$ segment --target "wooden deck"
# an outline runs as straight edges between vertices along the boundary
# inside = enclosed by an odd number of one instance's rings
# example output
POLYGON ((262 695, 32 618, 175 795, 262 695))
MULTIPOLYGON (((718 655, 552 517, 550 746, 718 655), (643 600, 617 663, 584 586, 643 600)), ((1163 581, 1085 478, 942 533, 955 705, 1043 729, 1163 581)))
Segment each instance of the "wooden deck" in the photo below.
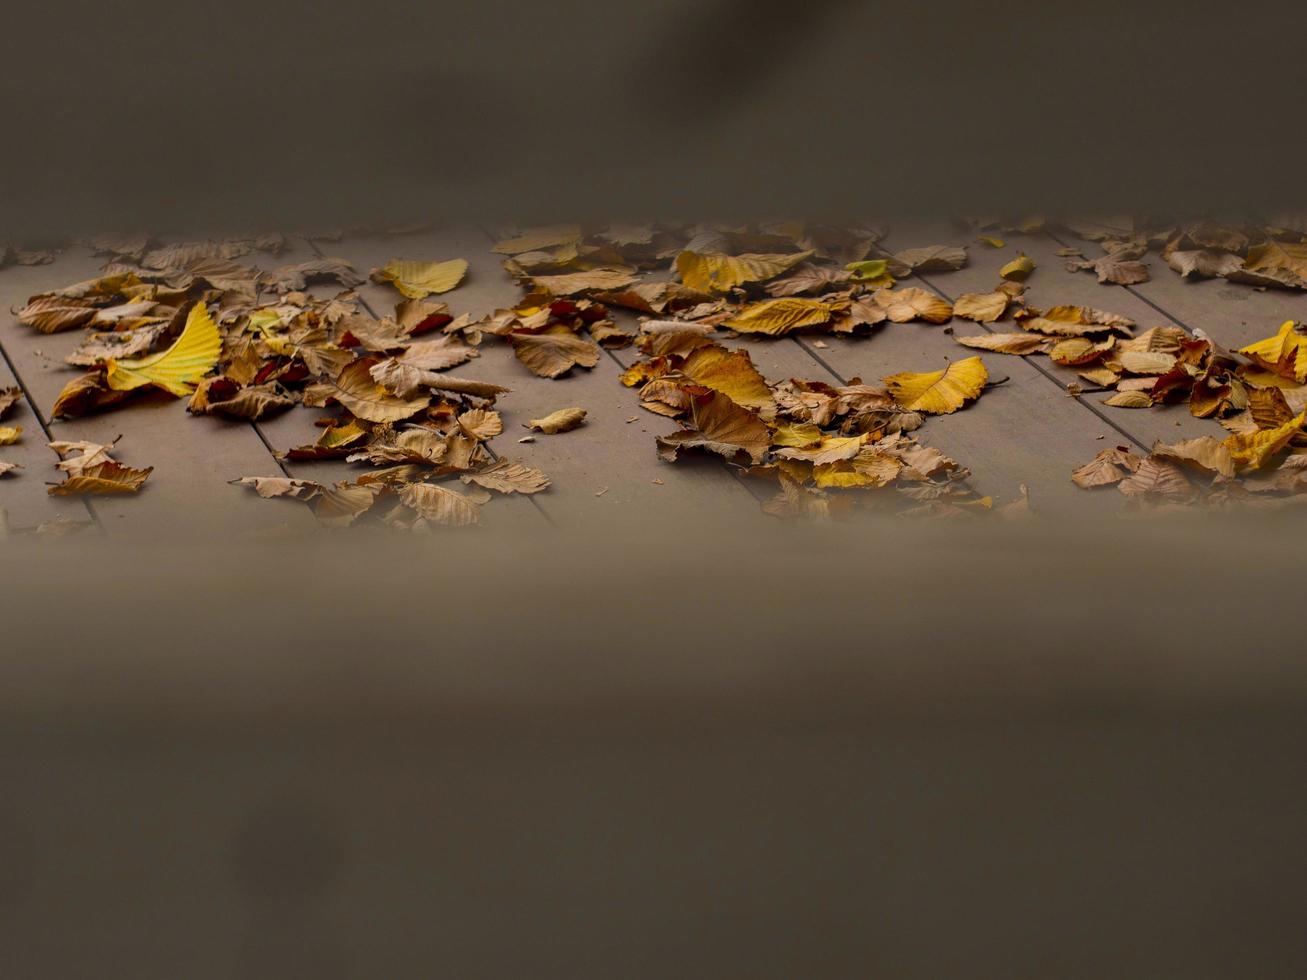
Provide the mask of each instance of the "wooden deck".
MULTIPOLYGON (((342 462, 280 463, 272 452, 314 440, 320 411, 298 408, 256 424, 193 416, 175 399, 142 399, 113 411, 72 420, 50 421, 51 406, 73 371, 63 360, 82 338, 80 330, 51 335, 36 333, 5 313, 0 330, 0 387, 19 384, 27 397, 5 423, 24 427, 23 441, 3 450, 3 458, 25 468, 0 481, 0 503, 13 529, 30 528, 59 517, 92 524, 102 533, 171 538, 199 527, 240 535, 312 528, 309 511, 293 503, 263 500, 227 482, 244 476, 287 475, 324 481, 355 476, 359 469, 342 462), (121 434, 118 459, 156 470, 138 496, 75 498, 48 497, 45 482, 57 480, 49 439, 109 441, 121 434)), ((684 508, 703 514, 755 512, 769 489, 741 480, 715 458, 666 464, 655 457, 654 434, 673 431, 674 423, 639 410, 634 393, 620 384, 618 374, 638 356, 633 350, 607 350, 598 366, 553 381, 537 378, 514 358, 508 346, 490 339, 459 373, 511 387, 500 403, 507 430, 494 447, 545 471, 554 483, 548 492, 527 498, 512 494, 486 509, 486 522, 502 527, 577 526, 596 519, 639 521, 684 508), (573 404, 589 411, 588 423, 574 432, 517 444, 522 422, 573 404)), ((919 435, 972 470, 972 486, 1001 503, 1015 499, 1025 483, 1036 511, 1064 516, 1118 510, 1123 499, 1113 492, 1082 492, 1069 481, 1070 472, 1109 444, 1149 449, 1155 441, 1224 433, 1214 421, 1194 419, 1185 406, 1136 411, 1102 407, 1102 393, 1071 397, 1064 386, 1077 377, 1046 360, 983 353, 991 378, 1010 378, 960 413, 930 419, 919 435)), ((1064 246, 1094 247, 1045 235, 1010 237, 1006 249, 990 249, 949 223, 897 225, 882 245, 891 250, 935 244, 968 245, 970 263, 961 271, 917 277, 918 283, 952 300, 961 293, 992 289, 1000 268, 1021 249, 1038 263, 1027 293, 1031 305, 1086 304, 1129 316, 1143 327, 1170 324, 1202 329, 1230 348, 1270 335, 1284 319, 1307 319, 1307 296, 1285 291, 1260 291, 1219 280, 1186 282, 1152 256, 1153 281, 1133 287, 1100 285, 1090 273, 1069 273, 1055 251, 1064 246)), ((944 328, 917 323, 885 326, 866 337, 803 336, 770 340, 741 340, 770 381, 793 377, 844 383, 856 377, 873 382, 892 372, 935 370, 949 360, 977 353, 958 345, 944 328)), ((250 259, 267 268, 323 255, 346 258, 363 274, 392 257, 468 259, 470 271, 462 286, 442 297, 455 313, 487 313, 515 302, 521 293, 490 249, 493 238, 485 228, 462 227, 418 234, 325 241, 293 237, 291 253, 250 259)), ((0 300, 6 309, 19 308, 28 296, 94 276, 105 261, 76 246, 49 265, 0 269, 0 300)), ((359 291, 375 314, 389 312, 398 296, 391 288, 368 284, 359 291)), ((954 329, 979 333, 978 325, 955 319, 954 329)))

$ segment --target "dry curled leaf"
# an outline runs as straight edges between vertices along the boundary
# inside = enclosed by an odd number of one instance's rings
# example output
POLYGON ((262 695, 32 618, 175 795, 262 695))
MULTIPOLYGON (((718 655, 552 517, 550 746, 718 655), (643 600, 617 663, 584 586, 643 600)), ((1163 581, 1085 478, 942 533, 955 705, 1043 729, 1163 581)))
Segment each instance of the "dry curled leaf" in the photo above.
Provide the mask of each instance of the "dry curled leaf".
POLYGON ((411 417, 426 408, 430 401, 429 396, 421 393, 406 397, 395 395, 374 379, 370 371, 379 362, 374 358, 362 358, 348 365, 330 386, 332 396, 358 418, 377 423, 397 422, 411 417))
POLYGON ((23 431, 21 426, 5 427, 0 425, 0 446, 5 446, 12 445, 18 442, 23 431))
POLYGON ((1017 257, 1003 266, 1000 270, 1000 277, 1006 280, 1020 282, 1026 281, 1036 268, 1034 261, 1021 252, 1017 257))
POLYGON ((20 322, 48 334, 83 326, 91 322, 97 311, 97 305, 89 300, 81 298, 72 298, 57 294, 33 296, 24 308, 16 313, 20 322))
POLYGON ((15 405, 21 401, 23 397, 22 390, 18 387, 12 387, 0 388, 0 419, 5 418, 15 405))
POLYGON ((1286 448, 1291 440, 1302 431, 1307 412, 1298 415, 1279 427, 1248 434, 1231 434, 1223 442, 1238 470, 1259 469, 1278 453, 1286 448))
POLYGON ((515 333, 507 335, 518 359, 539 377, 557 378, 576 366, 592 368, 597 364, 601 355, 600 348, 589 340, 579 337, 564 327, 537 334, 515 333))
POLYGON ((708 345, 694 350, 686 359, 681 368, 681 373, 696 384, 725 393, 739 405, 759 412, 763 418, 768 418, 775 412, 775 404, 771 389, 753 364, 748 352, 742 349, 728 350, 717 345, 708 345))
POLYGON ((1177 465, 1154 456, 1150 456, 1141 461, 1135 472, 1117 484, 1119 491, 1128 497, 1143 501, 1160 500, 1179 502, 1190 500, 1195 495, 1195 489, 1184 473, 1177 465))
POLYGON ((971 357, 953 363, 941 371, 921 373, 899 373, 883 379, 898 404, 907 410, 935 414, 951 414, 978 397, 988 380, 987 371, 980 357, 971 357))
POLYGON ((64 482, 48 488, 48 493, 53 496, 61 496, 87 494, 117 494, 137 492, 148 478, 154 467, 139 469, 126 466, 111 460, 88 466, 68 475, 64 482))
POLYGON ((909 249, 895 253, 894 258, 905 266, 913 273, 928 273, 960 270, 967 264, 967 253, 965 247, 935 245, 925 247, 909 249))
POLYGON ((506 494, 516 493, 531 494, 540 492, 550 487, 550 481, 542 471, 518 462, 501 460, 491 466, 473 473, 464 474, 460 478, 465 484, 474 483, 486 489, 506 494))
POLYGON ((683 448, 701 448, 733 460, 742 454, 755 464, 764 461, 770 445, 770 430, 758 416, 735 403, 726 394, 711 391, 707 394, 691 397, 691 427, 666 436, 657 437, 660 458, 673 462, 683 448))
POLYGON ((557 410, 542 418, 530 420, 526 425, 529 429, 547 434, 555 434, 572 430, 581 425, 587 416, 587 410, 576 407, 557 410))
POLYGON ((427 523, 441 526, 458 527, 473 525, 481 522, 480 506, 472 499, 456 491, 440 485, 423 483, 413 483, 402 488, 399 493, 400 502, 412 509, 427 523))
POLYGON ((372 271, 372 279, 377 282, 390 282, 403 296, 413 299, 421 299, 433 294, 445 293, 457 287, 464 277, 468 268, 466 260, 460 258, 446 261, 434 261, 426 262, 408 259, 392 259, 385 265, 372 271))
POLYGON ((1080 467, 1073 472, 1072 479, 1080 488, 1089 489, 1117 484, 1128 477, 1138 469, 1141 460, 1125 447, 1114 447, 1099 452, 1090 463, 1080 467))

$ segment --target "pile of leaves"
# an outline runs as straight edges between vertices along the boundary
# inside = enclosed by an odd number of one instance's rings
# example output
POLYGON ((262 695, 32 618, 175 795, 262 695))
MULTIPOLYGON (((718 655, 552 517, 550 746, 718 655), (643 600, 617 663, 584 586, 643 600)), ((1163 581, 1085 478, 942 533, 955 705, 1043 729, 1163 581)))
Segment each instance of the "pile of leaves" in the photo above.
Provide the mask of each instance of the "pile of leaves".
MULTIPOLYGON (((101 244, 116 256, 100 277, 31 299, 18 314, 20 321, 45 333, 82 327, 88 334, 68 362, 90 369, 64 386, 52 414, 66 418, 109 409, 145 392, 186 399, 189 412, 255 421, 297 405, 322 411, 319 439, 281 454, 288 460, 344 459, 374 468, 360 478, 327 486, 287 477, 255 477, 241 481, 266 497, 284 496, 307 503, 329 525, 349 524, 368 513, 395 527, 476 524, 489 492, 532 494, 548 488, 549 480, 537 469, 499 458, 488 443, 504 429, 494 404, 506 387, 444 373, 477 357, 476 332, 430 295, 455 288, 467 269, 463 259, 431 263, 395 260, 372 273, 375 279, 393 284, 403 297, 390 315, 376 319, 350 290, 364 281, 343 259, 319 259, 266 272, 233 261, 259 243, 247 240, 150 250, 145 239, 101 244), (310 283, 325 281, 344 289, 323 301, 304 291, 310 283), (471 489, 461 492, 438 482, 455 476, 471 489)), ((88 492, 117 492, 137 477, 111 468, 84 474, 105 479, 80 485, 88 492)))
POLYGON ((746 349, 724 347, 713 339, 710 326, 657 320, 645 324, 637 343, 645 356, 622 375, 623 384, 638 388, 643 408, 680 421, 682 429, 656 439, 659 457, 672 463, 689 451, 713 452, 749 476, 777 483, 777 493, 763 508, 775 516, 829 517, 846 515, 863 508, 909 503, 909 513, 958 514, 992 505, 966 485, 969 471, 937 450, 920 444, 910 433, 921 426, 924 414, 947 414, 979 396, 988 377, 978 357, 956 362, 941 372, 890 375, 881 389, 856 381, 843 387, 797 378, 771 385, 755 367, 746 349))
POLYGON ((528 294, 516 308, 500 312, 489 331, 508 338, 525 362, 544 377, 556 377, 598 355, 598 349, 579 335, 583 329, 600 344, 616 347, 630 344, 634 336, 614 324, 608 309, 621 308, 645 315, 719 326, 740 334, 779 336, 802 330, 847 333, 888 321, 946 323, 953 314, 951 305, 935 293, 914 287, 894 288, 897 280, 918 273, 959 269, 968 262, 965 248, 929 245, 892 254, 877 248, 884 228, 776 222, 740 227, 713 224, 617 226, 588 231, 577 225, 532 230, 499 242, 494 250, 507 256, 505 266, 528 294), (547 347, 547 358, 531 358, 532 347, 547 347))

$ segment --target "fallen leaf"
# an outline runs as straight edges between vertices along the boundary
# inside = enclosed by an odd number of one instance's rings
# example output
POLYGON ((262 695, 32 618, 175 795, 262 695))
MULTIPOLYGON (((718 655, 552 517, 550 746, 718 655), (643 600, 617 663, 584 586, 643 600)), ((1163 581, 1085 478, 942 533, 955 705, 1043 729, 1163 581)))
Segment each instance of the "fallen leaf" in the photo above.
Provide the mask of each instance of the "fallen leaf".
POLYGON ((1249 434, 1231 434, 1223 442, 1239 471, 1260 469, 1273 457, 1288 446, 1289 442, 1302 431, 1307 413, 1302 413, 1275 429, 1262 430, 1249 434))
POLYGON ((783 335, 797 329, 824 325, 830 321, 834 311, 827 303, 817 300, 794 297, 785 297, 760 301, 745 307, 725 322, 725 326, 743 333, 759 333, 775 336, 783 335))
POLYGON ((676 268, 683 283, 692 289, 708 293, 723 293, 740 286, 767 281, 780 275, 812 257, 812 250, 790 254, 759 254, 753 253, 734 256, 718 252, 702 253, 686 250, 679 253, 676 259, 676 268))
POLYGON ((428 395, 420 393, 407 397, 401 397, 393 394, 373 378, 369 370, 379 362, 374 358, 363 358, 350 363, 329 386, 333 397, 358 418, 377 423, 397 422, 411 417, 426 408, 431 400, 428 395))
POLYGON ((3 476, 24 468, 20 464, 13 463, 0 460, 0 476, 3 476))
POLYGON ((557 410, 540 419, 532 419, 526 424, 529 429, 547 434, 555 434, 572 430, 580 426, 588 414, 585 409, 573 407, 557 410))
POLYGON ((405 486, 399 493, 400 502, 417 512, 422 519, 431 524, 453 527, 468 526, 478 524, 481 517, 479 505, 461 493, 436 484, 415 483, 405 486))
POLYGON ((787 275, 768 282, 764 288, 768 296, 779 297, 792 296, 807 293, 823 293, 849 282, 852 276, 848 271, 824 266, 804 265, 787 275))
POLYGON ((529 230, 519 236, 499 241, 493 248, 494 253, 514 255, 560 246, 578 243, 581 239, 581 228, 576 225, 559 225, 529 230))
POLYGON ((894 285, 895 279, 890 270, 890 260, 881 258, 864 260, 851 263, 845 267, 845 271, 849 273, 851 281, 859 284, 878 287, 888 287, 894 285))
POLYGON ((358 275, 352 264, 345 259, 324 257, 278 268, 264 274, 263 281, 280 293, 306 289, 309 284, 334 281, 347 290, 363 284, 366 280, 358 275))
POLYGON ((1275 336, 1241 348, 1237 352, 1247 355, 1270 371, 1300 383, 1307 381, 1307 335, 1298 332, 1296 321, 1289 320, 1284 322, 1275 336))
POLYGON ((1055 306, 1042 313, 1032 307, 1017 311, 1015 315, 1022 329, 1054 336, 1082 336, 1110 332, 1129 338, 1133 336, 1134 321, 1119 315, 1088 307, 1078 306, 1055 306))
POLYGON ((1025 355, 1048 350, 1052 341, 1038 334, 1024 333, 996 333, 976 336, 954 337, 957 342, 969 347, 994 351, 1000 353, 1018 355, 1025 355))
POLYGON ((936 324, 946 323, 953 316, 953 308, 946 300, 934 293, 915 287, 905 287, 898 289, 879 289, 874 295, 874 301, 886 314, 891 321, 897 323, 906 323, 917 319, 936 324))
POLYGON ((18 442, 23 431, 21 426, 16 426, 12 427, 0 427, 0 446, 5 446, 12 445, 18 442))
POLYGON ((1266 277, 1270 284, 1295 288, 1307 288, 1307 243, 1291 243, 1272 240, 1249 248, 1242 267, 1240 271, 1266 277))
POLYGON ((1165 260, 1171 268, 1183 277, 1211 278, 1224 277, 1241 268, 1244 262, 1239 255, 1229 252, 1200 249, 1198 250, 1178 250, 1164 253, 1165 260))
POLYGON ((1021 282, 1026 281, 1036 268, 1034 261, 1021 252, 1017 257, 1003 266, 1000 270, 1000 277, 1006 280, 1021 282))
POLYGON ((64 482, 48 488, 48 493, 53 496, 61 496, 85 494, 113 494, 138 492, 154 468, 136 469, 110 460, 86 467, 68 475, 64 482))
POLYGON ((558 275, 538 276, 532 277, 530 281, 533 289, 559 297, 573 296, 591 291, 620 290, 633 284, 637 278, 631 270, 623 268, 598 268, 577 272, 558 275))
POLYGON ((1181 469, 1174 464, 1150 455, 1141 461, 1134 473, 1117 484, 1119 491, 1128 497, 1140 500, 1159 498, 1174 501, 1183 501, 1191 499, 1196 491, 1181 469))
POLYGON ((1067 271, 1092 271, 1096 273, 1099 283, 1107 284, 1132 285, 1149 281, 1150 277, 1148 264, 1128 256, 1128 254, 1110 253, 1095 259, 1067 263, 1067 271))
POLYGON ((255 421, 296 405, 296 398, 277 382, 241 387, 223 377, 202 380, 188 404, 188 411, 197 414, 218 414, 255 421))
POLYGON ((473 473, 464 474, 460 478, 465 484, 474 483, 486 489, 506 494, 516 493, 531 494, 541 492, 550 486, 550 481, 542 471, 518 462, 501 460, 487 468, 473 473))
POLYGON ((815 464, 828 464, 849 460, 858 455, 867 440, 865 435, 848 437, 838 436, 825 436, 814 446, 800 448, 792 447, 779 449, 776 455, 782 458, 809 462, 815 464))
POLYGON ((1205 436, 1182 441, 1174 444, 1158 443, 1154 445, 1151 455, 1174 462, 1190 464, 1213 474, 1228 478, 1234 477, 1236 470, 1235 461, 1228 448, 1221 441, 1205 436))
POLYGON ((958 410, 967 402, 978 398, 988 379, 987 371, 980 357, 972 357, 951 363, 948 368, 937 372, 895 374, 883 379, 896 401, 905 409, 933 414, 949 414, 958 410))
POLYGON ((216 366, 221 352, 222 342, 217 327, 204 304, 198 301, 190 308, 183 331, 171 347, 157 354, 134 360, 110 360, 106 367, 105 379, 110 389, 127 392, 150 384, 179 397, 185 397, 191 394, 196 384, 216 366))
POLYGON ((925 273, 953 271, 963 268, 967 263, 967 253, 964 247, 935 245, 919 248, 908 249, 895 253, 894 257, 914 273, 925 273))
POLYGON ((600 348, 589 340, 579 337, 565 328, 536 334, 514 333, 507 335, 518 359, 539 377, 556 378, 578 365, 585 368, 593 368, 598 362, 601 355, 600 348))
POLYGON ((1104 400, 1102 404, 1112 407, 1132 409, 1139 409, 1150 408, 1153 404, 1152 398, 1147 391, 1139 390, 1125 390, 1117 393, 1104 400))
POLYGON ((770 430, 758 416, 733 402, 728 396, 718 391, 691 398, 691 427, 666 436, 657 436, 660 457, 667 461, 674 461, 683 448, 701 448, 732 460, 742 454, 755 464, 763 462, 770 446, 770 430))
POLYGON ((716 345, 699 347, 687 357, 680 372, 698 385, 725 393, 737 404, 759 412, 764 419, 775 413, 775 402, 770 388, 763 377, 756 369, 748 352, 742 349, 728 350, 716 345))
POLYGON ((478 408, 469 410, 459 415, 458 420, 459 425, 463 432, 479 441, 487 441, 503 432, 503 422, 499 413, 492 410, 478 408))
POLYGON ((33 327, 42 333, 50 334, 86 325, 93 319, 99 307, 88 300, 52 294, 32 297, 24 308, 15 314, 22 324, 33 327))
POLYGON ((953 304, 953 315, 959 317, 983 323, 992 323, 1002 318, 1007 309, 1011 298, 1006 292, 996 290, 989 293, 967 293, 959 296, 953 304))
POLYGON ((372 271, 372 279, 377 282, 389 282, 404 296, 411 299, 421 299, 433 294, 445 293, 455 288, 463 280, 468 268, 467 260, 459 259, 425 262, 406 259, 392 259, 385 265, 372 271))
POLYGON ((77 377, 65 384, 51 410, 52 417, 57 418, 79 417, 91 412, 107 408, 119 403, 129 397, 126 391, 115 391, 106 385, 104 371, 95 371, 77 377))
POLYGON ((1085 489, 1090 489, 1117 484, 1128 477, 1139 468, 1141 460, 1124 447, 1113 447, 1099 452, 1091 462, 1075 470, 1072 475, 1073 482, 1085 489))
POLYGON ((357 519, 371 510, 382 490, 381 486, 339 482, 332 487, 321 486, 318 493, 312 500, 311 506, 315 517, 324 525, 335 527, 351 526, 357 519))
POLYGON ((1006 244, 1005 240, 996 237, 982 236, 975 239, 979 243, 984 244, 991 248, 998 249, 1004 248, 1006 244))
POLYGON ((320 485, 311 481, 281 477, 245 477, 233 482, 252 489, 262 498, 272 498, 287 496, 303 500, 316 495, 321 489, 320 485))

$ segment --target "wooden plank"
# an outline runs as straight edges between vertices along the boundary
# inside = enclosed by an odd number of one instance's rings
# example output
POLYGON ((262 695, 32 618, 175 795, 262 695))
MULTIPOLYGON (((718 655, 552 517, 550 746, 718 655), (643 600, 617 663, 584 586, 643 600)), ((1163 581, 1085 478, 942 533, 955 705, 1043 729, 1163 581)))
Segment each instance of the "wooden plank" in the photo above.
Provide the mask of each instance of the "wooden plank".
MULTIPOLYGON (((302 505, 284 506, 258 498, 246 489, 227 485, 227 481, 247 475, 279 472, 260 436, 248 422, 189 416, 183 400, 146 394, 108 412, 51 423, 51 432, 57 439, 108 442, 121 435, 116 457, 128 465, 156 467, 148 482, 137 495, 89 497, 86 502, 109 532, 171 540, 209 534, 257 534, 314 526, 313 518, 302 505)), ((50 335, 41 334, 6 317, 4 331, 5 348, 42 414, 47 417, 64 384, 79 373, 63 361, 84 337, 81 329, 50 335)), ((104 263, 84 249, 74 247, 49 266, 7 270, 1 300, 8 309, 20 306, 29 296, 95 276, 104 263)), ((52 466, 39 478, 55 481, 59 476, 52 466)))
MULTIPOLYGON (((84 501, 76 498, 50 497, 45 483, 56 471, 52 468, 58 457, 48 448, 43 420, 25 397, 13 406, 1 425, 8 427, 20 426, 23 430, 19 443, 0 448, 0 461, 17 464, 24 467, 0 478, 0 529, 23 530, 31 529, 45 522, 60 519, 81 523, 93 523, 94 517, 84 501)), ((10 369, 6 358, 0 356, 0 388, 18 387, 19 380, 10 369)), ((8 302, 4 287, 4 274, 0 272, 0 303, 8 302)))
MULTIPOLYGON (((1273 288, 1261 289, 1220 279, 1184 279, 1170 269, 1157 253, 1147 256, 1152 277, 1148 282, 1127 287, 1099 286, 1101 291, 1124 290, 1140 298, 1190 330, 1201 328, 1220 344, 1233 349, 1274 335, 1285 320, 1307 321, 1307 293, 1273 288)), ((1060 233, 1055 238, 1066 246, 1078 248, 1089 258, 1101 254, 1100 246, 1060 233)), ((1096 284, 1096 277, 1088 273, 1078 273, 1089 281, 1096 284)))
MULTIPOLYGON (((539 379, 517 360, 507 342, 487 337, 477 358, 453 372, 512 388, 496 405, 505 419, 505 433, 494 443, 504 456, 538 467, 550 476, 553 486, 533 500, 552 521, 564 527, 596 520, 674 520, 688 513, 699 519, 757 511, 756 501, 740 481, 714 459, 691 459, 671 466, 655 457, 652 434, 662 431, 666 421, 639 409, 633 393, 619 383, 620 361, 606 353, 593 370, 576 369, 558 380, 539 379), (536 434, 534 442, 520 444, 516 440, 528 434, 523 423, 569 405, 587 409, 587 424, 573 431, 552 436, 536 434)), ((362 274, 394 257, 425 259, 465 258, 469 264, 468 276, 458 288, 440 297, 455 314, 482 315, 514 304, 523 293, 502 267, 502 257, 491 252, 491 238, 478 227, 462 226, 421 235, 319 244, 324 253, 350 259, 362 274)), ((360 290, 375 314, 389 313, 402 297, 389 286, 370 284, 360 290)))

